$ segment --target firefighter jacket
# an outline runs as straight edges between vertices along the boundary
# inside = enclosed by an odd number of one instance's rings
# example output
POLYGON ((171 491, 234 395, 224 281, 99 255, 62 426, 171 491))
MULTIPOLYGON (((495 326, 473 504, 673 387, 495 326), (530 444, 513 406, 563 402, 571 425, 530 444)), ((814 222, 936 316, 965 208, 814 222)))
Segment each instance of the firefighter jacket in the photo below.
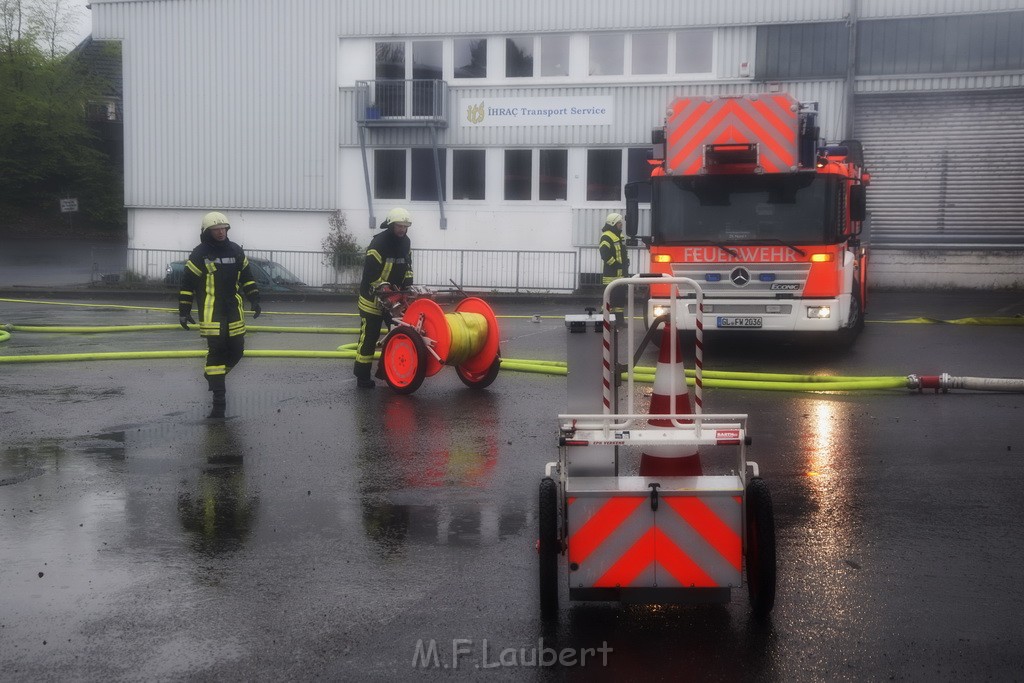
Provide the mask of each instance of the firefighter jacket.
POLYGON ((386 282, 398 288, 410 287, 413 283, 413 275, 411 255, 411 242, 408 236, 397 237, 392 230, 386 229, 372 239, 366 250, 363 273, 360 285, 358 307, 361 312, 382 316, 384 311, 374 296, 375 288, 386 282))
POLYGON ((241 290, 253 305, 259 301, 259 291, 253 278, 249 264, 241 246, 228 240, 219 242, 211 238, 209 231, 203 231, 201 243, 192 252, 185 264, 179 296, 179 315, 189 315, 195 299, 197 307, 199 328, 201 336, 218 336, 221 332, 222 323, 226 325, 229 337, 245 334, 245 326, 241 290))
POLYGON ((623 243, 621 231, 608 227, 602 233, 599 245, 600 256, 603 264, 602 284, 607 284, 616 278, 627 276, 629 267, 628 256, 623 243))

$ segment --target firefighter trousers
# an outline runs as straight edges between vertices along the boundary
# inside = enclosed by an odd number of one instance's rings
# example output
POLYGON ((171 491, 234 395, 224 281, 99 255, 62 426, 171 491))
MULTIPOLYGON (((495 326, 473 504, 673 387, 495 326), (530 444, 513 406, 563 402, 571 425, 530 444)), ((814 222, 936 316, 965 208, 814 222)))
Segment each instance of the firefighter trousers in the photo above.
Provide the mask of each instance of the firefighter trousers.
POLYGON ((382 315, 371 314, 360 309, 360 332, 355 361, 353 368, 353 373, 357 378, 369 379, 377 343, 380 337, 381 327, 384 319, 382 315))
POLYGON ((225 376, 238 362, 244 354, 244 334, 229 336, 226 324, 223 324, 219 335, 207 337, 208 349, 204 371, 204 375, 208 382, 210 391, 224 390, 225 386, 225 376))

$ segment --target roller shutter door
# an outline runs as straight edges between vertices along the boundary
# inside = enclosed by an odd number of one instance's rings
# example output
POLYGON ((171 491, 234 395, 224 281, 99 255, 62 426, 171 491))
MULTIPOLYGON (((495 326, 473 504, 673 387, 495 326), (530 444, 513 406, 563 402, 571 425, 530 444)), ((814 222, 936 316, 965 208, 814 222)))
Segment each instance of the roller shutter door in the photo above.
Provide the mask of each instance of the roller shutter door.
POLYGON ((979 248, 1024 244, 1024 91, 959 92, 860 96, 856 101, 855 130, 864 147, 866 168, 872 175, 868 204, 871 215, 871 244, 876 247, 922 248, 948 246, 979 248))

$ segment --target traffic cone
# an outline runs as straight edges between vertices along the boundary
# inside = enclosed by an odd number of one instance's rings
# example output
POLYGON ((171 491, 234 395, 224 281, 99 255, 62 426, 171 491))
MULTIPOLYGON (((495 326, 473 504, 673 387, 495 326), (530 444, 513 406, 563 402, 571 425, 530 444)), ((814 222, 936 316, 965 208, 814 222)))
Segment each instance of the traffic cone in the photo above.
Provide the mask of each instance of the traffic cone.
MULTIPOLYGON (((663 335, 649 410, 650 415, 693 414, 692 406, 686 382, 685 367, 683 362, 682 341, 679 331, 667 324, 663 328, 663 335), (671 362, 671 349, 674 344, 676 351, 676 363, 671 362), (675 395, 670 395, 674 382, 675 395)), ((639 470, 639 476, 701 476, 703 472, 699 452, 696 447, 680 446, 650 446, 642 453, 639 470)), ((673 422, 669 419, 649 419, 649 425, 671 427, 673 422)))

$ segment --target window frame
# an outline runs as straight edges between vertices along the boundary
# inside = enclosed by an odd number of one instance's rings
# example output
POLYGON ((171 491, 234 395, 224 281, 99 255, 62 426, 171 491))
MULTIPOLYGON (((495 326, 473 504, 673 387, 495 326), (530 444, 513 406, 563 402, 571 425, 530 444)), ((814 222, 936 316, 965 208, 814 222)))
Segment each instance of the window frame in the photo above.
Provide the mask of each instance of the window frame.
POLYGON ((443 196, 439 199, 436 195, 437 185, 436 178, 432 177, 426 179, 419 177, 417 173, 424 173, 423 168, 429 168, 431 177, 434 172, 434 166, 432 160, 426 165, 417 164, 418 160, 414 158, 420 156, 424 153, 433 154, 433 147, 410 147, 408 159, 408 174, 409 202, 448 202, 448 173, 447 148, 440 145, 437 149, 438 163, 442 180, 440 187, 443 196), (416 196, 416 193, 424 190, 429 187, 431 196, 416 196))
MULTIPOLYGON (((504 148, 502 156, 502 166, 503 170, 502 179, 502 200, 511 203, 519 203, 525 201, 534 201, 535 175, 535 156, 533 148, 504 148), (510 157, 514 155, 526 156, 526 167, 528 175, 525 185, 526 197, 510 197, 509 170, 510 157)), ((523 190, 523 183, 520 181, 513 189, 523 190)))
POLYGON ((450 150, 451 154, 450 173, 451 180, 450 197, 450 202, 482 202, 487 201, 488 196, 487 189, 487 148, 464 147, 466 148, 453 148, 450 150), (468 154, 471 153, 481 155, 481 166, 478 171, 482 180, 482 197, 459 197, 456 193, 456 175, 458 166, 456 162, 456 155, 468 154))
MULTIPOLYGON (((477 81, 489 78, 491 74, 491 66, 489 62, 494 61, 489 59, 490 41, 491 37, 487 36, 460 36, 451 38, 451 48, 450 52, 451 56, 450 71, 452 80, 461 82, 470 81, 477 81), (484 74, 481 76, 460 76, 456 75, 456 70, 461 67, 456 62, 456 52, 457 44, 461 41, 482 41, 483 45, 484 63, 483 62, 484 74)), ((446 68, 445 73, 449 73, 446 68)), ((472 54, 472 47, 470 51, 472 54)))
POLYGON ((387 147, 374 149, 372 159, 373 166, 372 171, 373 186, 372 190, 374 199, 389 200, 396 200, 405 201, 409 196, 409 171, 410 167, 409 154, 409 148, 392 148, 387 147), (391 197, 378 194, 378 153, 388 153, 386 152, 401 153, 402 159, 402 170, 403 176, 401 185, 402 189, 402 195, 391 197))
POLYGON ((568 201, 569 195, 569 172, 570 156, 568 148, 539 148, 537 151, 537 168, 536 172, 537 184, 537 202, 563 202, 568 201), (542 196, 542 162, 545 152, 553 153, 560 152, 562 156, 564 174, 562 178, 564 182, 562 186, 562 197, 546 198, 542 196))
MULTIPOLYGON (((585 165, 585 181, 583 189, 584 200, 589 203, 606 203, 610 202, 620 204, 623 200, 623 179, 625 175, 624 165, 626 156, 623 152, 625 148, 621 147, 591 147, 584 149, 585 165), (618 172, 617 194, 616 198, 606 197, 591 198, 590 190, 591 184, 591 154, 599 152, 618 152, 617 174, 618 172)), ((605 164, 606 168, 614 164, 605 164)))

